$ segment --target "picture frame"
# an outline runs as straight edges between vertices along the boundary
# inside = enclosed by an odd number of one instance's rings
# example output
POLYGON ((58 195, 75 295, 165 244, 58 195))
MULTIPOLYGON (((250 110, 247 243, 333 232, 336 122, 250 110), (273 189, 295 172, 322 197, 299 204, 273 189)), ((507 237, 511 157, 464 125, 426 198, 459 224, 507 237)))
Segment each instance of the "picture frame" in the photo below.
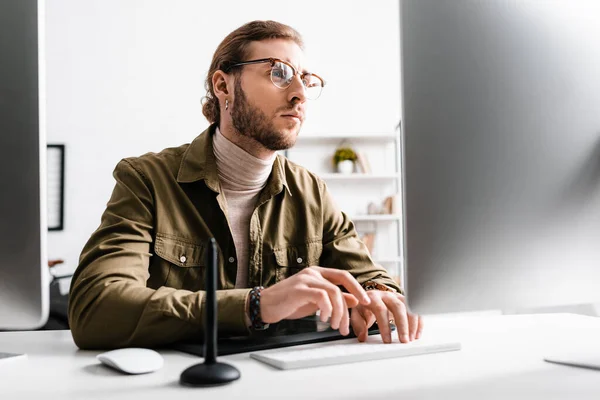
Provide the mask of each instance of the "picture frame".
POLYGON ((64 230, 64 214, 65 192, 65 144, 47 144, 47 215, 48 231, 60 231, 64 230))

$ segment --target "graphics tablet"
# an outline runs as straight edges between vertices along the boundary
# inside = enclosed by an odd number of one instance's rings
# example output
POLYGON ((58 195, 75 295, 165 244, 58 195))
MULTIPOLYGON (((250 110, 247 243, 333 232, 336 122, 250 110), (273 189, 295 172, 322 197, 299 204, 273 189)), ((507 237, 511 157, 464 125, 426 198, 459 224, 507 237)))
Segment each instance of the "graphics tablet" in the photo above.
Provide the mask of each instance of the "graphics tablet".
MULTIPOLYGON (((265 331, 254 331, 250 336, 220 337, 218 341, 217 352, 219 356, 278 348, 350 338, 356 337, 351 328, 348 336, 341 335, 338 330, 332 329, 328 323, 321 322, 316 315, 296 320, 285 320, 272 325, 265 331)), ((200 338, 197 342, 181 342, 170 345, 168 349, 173 349, 187 353, 204 357, 204 346, 200 338)), ((380 334, 376 324, 369 329, 369 335, 380 334)))

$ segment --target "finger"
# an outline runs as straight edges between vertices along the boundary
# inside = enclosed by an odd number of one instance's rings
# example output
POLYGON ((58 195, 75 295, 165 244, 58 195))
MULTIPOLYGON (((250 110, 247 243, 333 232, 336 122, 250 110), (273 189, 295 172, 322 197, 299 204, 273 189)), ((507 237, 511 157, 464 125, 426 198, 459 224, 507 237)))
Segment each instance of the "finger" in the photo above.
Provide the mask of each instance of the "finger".
POLYGON ((334 284, 329 281, 319 274, 307 274, 304 279, 305 284, 310 288, 318 289, 326 292, 328 296, 331 307, 330 324, 333 329, 339 329, 341 321, 344 316, 344 312, 347 312, 346 302, 345 302, 340 289, 334 284))
POLYGON ((377 322, 378 326, 382 339, 384 343, 391 343, 391 330, 389 325, 388 310, 384 302, 379 298, 373 300, 373 302, 370 308, 374 315, 377 322))
POLYGON ((355 308, 351 312, 351 322, 352 328, 359 342, 364 342, 367 337, 367 322, 364 317, 359 310, 355 308))
MULTIPOLYGON (((345 336, 349 335, 349 326, 350 320, 349 309, 342 295, 343 309, 343 314, 341 320, 339 329, 341 334, 345 336)), ((340 295, 342 294, 340 291, 340 295)))
POLYGON ((417 314, 408 313, 409 331, 410 340, 413 341, 416 339, 417 331, 418 331, 419 317, 417 314))
POLYGON ((347 293, 342 293, 342 295, 345 301, 348 308, 353 308, 357 306, 359 304, 358 301, 354 295, 347 293))
POLYGON ((307 317, 307 316, 314 315, 319 309, 319 307, 315 304, 311 302, 311 303, 306 304, 297 309, 289 315, 283 319, 288 319, 290 320, 307 317))
MULTIPOLYGON (((342 324, 345 314, 347 318, 347 314, 348 310, 346 304, 343 298, 341 290, 336 286, 328 282, 327 283, 327 289, 324 289, 328 292, 332 306, 332 312, 331 317, 330 324, 333 329, 340 329, 341 334, 343 328, 342 324)), ((346 324, 349 322, 346 320, 346 324)))
POLYGON ((361 308, 361 314, 366 322, 366 329, 364 333, 363 334, 363 341, 366 341, 368 337, 368 331, 375 322, 376 319, 374 314, 368 309, 367 308, 363 308, 362 310, 361 308))
POLYGON ((392 295, 388 295, 387 291, 382 297, 382 301, 387 307, 393 315, 397 329, 397 331, 400 342, 405 343, 410 342, 409 331, 409 323, 407 315, 407 311, 406 307, 403 302, 398 299, 392 295))
POLYGON ((419 329, 423 330, 422 329, 422 317, 417 314, 412 313, 409 308, 406 302, 406 297, 400 293, 395 296, 400 299, 407 309, 407 311, 409 322, 409 335, 412 342, 420 337, 419 333, 419 329))
POLYGON ((321 274, 326 279, 333 284, 342 286, 350 293, 354 295, 361 304, 368 305, 371 301, 366 292, 354 277, 347 271, 330 268, 316 267, 311 267, 321 274))
POLYGON ((416 337, 418 339, 421 337, 424 326, 424 321, 422 316, 419 316, 418 325, 418 327, 416 337))
POLYGON ((376 319, 374 314, 368 309, 364 309, 362 312, 363 316, 364 316, 366 321, 367 321, 367 328, 369 328, 375 323, 376 319))
POLYGON ((323 322, 329 321, 328 320, 332 314, 333 306, 330 300, 330 297, 326 290, 318 288, 312 287, 308 287, 298 291, 298 294, 303 303, 307 302, 311 303, 316 304, 320 312, 320 320, 323 322))

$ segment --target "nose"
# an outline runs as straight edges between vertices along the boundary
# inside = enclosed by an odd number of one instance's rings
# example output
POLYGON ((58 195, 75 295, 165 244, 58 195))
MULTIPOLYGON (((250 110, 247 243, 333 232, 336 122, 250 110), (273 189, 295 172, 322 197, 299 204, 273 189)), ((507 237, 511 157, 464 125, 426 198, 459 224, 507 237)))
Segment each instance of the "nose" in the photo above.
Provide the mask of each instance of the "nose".
POLYGON ((302 81, 299 72, 294 77, 291 84, 288 88, 288 100, 292 103, 298 102, 301 103, 305 103, 307 99, 306 94, 306 89, 302 81))

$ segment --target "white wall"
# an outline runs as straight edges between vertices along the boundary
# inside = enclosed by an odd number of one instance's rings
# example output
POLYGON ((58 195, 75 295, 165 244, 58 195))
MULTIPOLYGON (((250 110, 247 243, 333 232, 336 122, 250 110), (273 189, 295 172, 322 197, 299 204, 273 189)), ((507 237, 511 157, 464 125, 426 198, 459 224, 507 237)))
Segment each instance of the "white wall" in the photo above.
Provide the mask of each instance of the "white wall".
POLYGON ((203 82, 215 48, 228 33, 246 22, 256 19, 273 19, 293 26, 304 36, 310 68, 324 77, 329 83, 320 99, 311 104, 302 134, 335 133, 392 133, 400 117, 399 24, 398 0, 384 0, 370 2, 353 0, 286 2, 229 0, 225 2, 137 0, 51 0, 46 3, 47 129, 48 143, 66 143, 66 208, 64 232, 49 232, 48 251, 50 258, 62 258, 66 260, 63 272, 76 268, 81 249, 97 226, 113 187, 112 169, 120 159, 190 142, 208 125, 201 112, 200 99, 205 93, 203 82))

